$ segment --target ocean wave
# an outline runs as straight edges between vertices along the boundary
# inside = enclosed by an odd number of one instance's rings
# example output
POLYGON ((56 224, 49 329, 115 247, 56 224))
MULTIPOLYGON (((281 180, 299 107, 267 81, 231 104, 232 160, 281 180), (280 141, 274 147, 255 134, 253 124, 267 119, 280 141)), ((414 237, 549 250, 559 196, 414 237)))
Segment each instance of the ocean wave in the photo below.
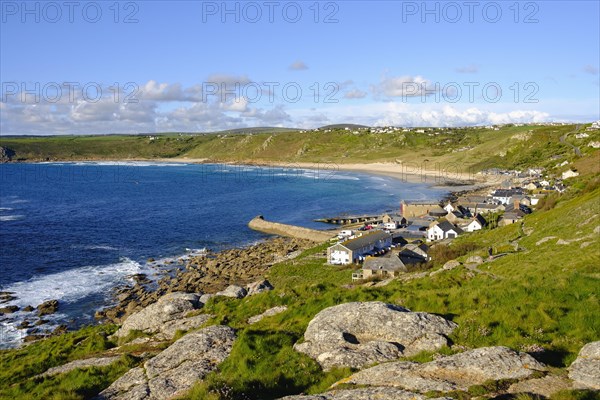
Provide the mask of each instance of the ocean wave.
POLYGON ((15 292, 16 299, 9 303, 22 307, 29 305, 36 306, 48 300, 55 299, 68 303, 76 301, 97 293, 110 292, 111 288, 117 286, 126 276, 146 272, 140 264, 128 258, 122 258, 120 262, 107 265, 81 267, 62 272, 34 277, 26 281, 17 282, 3 287, 2 291, 15 292))
POLYGON ((151 166, 170 167, 185 166, 190 164, 182 163, 153 162, 141 161, 87 161, 83 162, 65 163, 60 165, 94 166, 124 166, 147 167, 151 166))
POLYGON ((8 221, 12 221, 19 220, 24 218, 24 215, 0 215, 0 221, 4 222, 8 221))
POLYGON ((0 207, 0 212, 8 211, 12 211, 13 209, 14 208, 4 207, 0 207))
POLYGON ((88 250, 101 250, 114 251, 119 250, 119 249, 109 245, 74 245, 70 247, 73 248, 88 250))

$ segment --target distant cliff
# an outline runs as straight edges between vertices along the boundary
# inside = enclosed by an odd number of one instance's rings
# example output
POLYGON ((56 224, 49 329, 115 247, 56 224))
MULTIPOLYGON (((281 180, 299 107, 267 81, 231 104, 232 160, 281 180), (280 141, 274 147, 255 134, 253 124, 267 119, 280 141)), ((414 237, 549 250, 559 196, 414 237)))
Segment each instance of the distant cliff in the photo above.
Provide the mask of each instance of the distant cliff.
POLYGON ((0 162, 10 162, 15 157, 16 153, 15 151, 7 147, 1 147, 0 145, 0 162))

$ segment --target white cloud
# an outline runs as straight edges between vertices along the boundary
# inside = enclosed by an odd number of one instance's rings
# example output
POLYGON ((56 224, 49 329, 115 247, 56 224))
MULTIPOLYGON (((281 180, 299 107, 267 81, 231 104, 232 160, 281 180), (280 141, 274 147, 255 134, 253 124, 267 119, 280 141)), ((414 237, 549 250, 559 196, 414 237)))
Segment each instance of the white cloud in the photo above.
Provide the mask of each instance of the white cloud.
POLYGON ((344 98, 349 99, 358 99, 365 98, 367 95, 367 93, 358 89, 354 89, 349 91, 344 94, 344 98))
POLYGON ((415 76, 384 77, 377 85, 373 85, 371 89, 376 98, 410 97, 425 96, 433 93, 432 90, 430 81, 418 75, 415 76))

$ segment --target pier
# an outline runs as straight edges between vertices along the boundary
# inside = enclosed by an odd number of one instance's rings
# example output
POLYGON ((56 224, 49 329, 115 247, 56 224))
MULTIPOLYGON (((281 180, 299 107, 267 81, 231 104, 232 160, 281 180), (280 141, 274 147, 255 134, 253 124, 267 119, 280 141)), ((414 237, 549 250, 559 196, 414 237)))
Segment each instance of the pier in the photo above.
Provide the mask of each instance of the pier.
POLYGON ((345 225, 361 223, 382 223, 381 215, 342 215, 340 216, 331 217, 325 218, 315 219, 314 222, 321 222, 331 224, 341 225, 345 225))

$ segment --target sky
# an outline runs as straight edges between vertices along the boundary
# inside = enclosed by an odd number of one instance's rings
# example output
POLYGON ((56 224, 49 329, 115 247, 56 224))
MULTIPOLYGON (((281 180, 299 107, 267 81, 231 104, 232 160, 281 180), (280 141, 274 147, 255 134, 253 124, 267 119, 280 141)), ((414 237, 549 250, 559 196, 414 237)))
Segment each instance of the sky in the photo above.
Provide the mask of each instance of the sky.
POLYGON ((33 135, 177 132, 206 132, 235 128, 273 126, 309 129, 336 123, 352 123, 373 126, 463 126, 539 122, 590 122, 600 119, 600 1, 229 1, 0 1, 0 135, 28 134, 33 135))

